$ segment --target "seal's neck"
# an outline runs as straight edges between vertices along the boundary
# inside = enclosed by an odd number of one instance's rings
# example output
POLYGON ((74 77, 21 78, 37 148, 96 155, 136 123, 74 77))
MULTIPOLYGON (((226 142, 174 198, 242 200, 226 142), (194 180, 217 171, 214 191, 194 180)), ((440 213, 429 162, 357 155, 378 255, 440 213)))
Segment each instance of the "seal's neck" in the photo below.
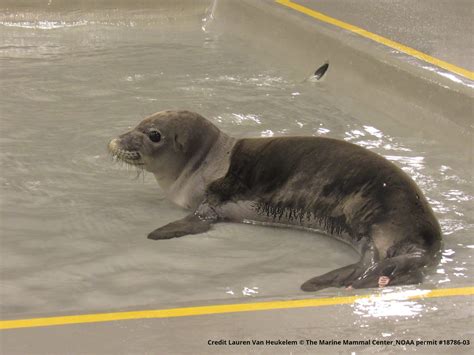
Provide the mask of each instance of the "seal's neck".
POLYGON ((178 205, 188 209, 195 209, 205 199, 205 191, 208 185, 213 181, 224 176, 228 170, 232 149, 237 139, 220 132, 216 139, 210 147, 204 148, 195 154, 186 164, 181 173, 174 183, 170 185, 167 191, 168 197, 178 205))

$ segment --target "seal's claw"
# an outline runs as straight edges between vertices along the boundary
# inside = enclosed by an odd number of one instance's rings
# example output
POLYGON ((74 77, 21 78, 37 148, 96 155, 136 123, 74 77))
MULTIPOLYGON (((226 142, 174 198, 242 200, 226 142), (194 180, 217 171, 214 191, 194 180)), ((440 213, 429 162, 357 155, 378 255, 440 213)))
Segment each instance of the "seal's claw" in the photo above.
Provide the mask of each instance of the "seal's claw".
POLYGON ((378 280, 378 285, 380 288, 384 287, 388 285, 390 281, 390 278, 386 276, 380 276, 378 280))

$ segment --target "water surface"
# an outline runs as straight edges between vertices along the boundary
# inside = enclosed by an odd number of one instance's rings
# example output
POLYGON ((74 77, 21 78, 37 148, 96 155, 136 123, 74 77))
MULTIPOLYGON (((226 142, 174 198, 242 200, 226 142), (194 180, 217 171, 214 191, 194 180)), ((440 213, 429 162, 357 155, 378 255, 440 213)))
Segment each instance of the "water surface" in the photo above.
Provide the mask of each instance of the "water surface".
MULTIPOLYGON (((112 162, 106 151, 107 141, 138 123, 145 116, 164 109, 185 109, 197 111, 234 136, 318 135, 344 139, 383 155, 401 167, 417 182, 428 198, 442 226, 445 242, 441 264, 421 287, 426 288, 467 286, 472 278, 473 191, 469 158, 438 144, 435 139, 420 139, 410 128, 397 126, 381 113, 366 107, 366 117, 353 117, 350 108, 355 102, 338 97, 327 90, 324 83, 293 76, 290 69, 270 67, 264 59, 252 55, 244 43, 231 35, 202 30, 199 21, 147 23, 57 20, 20 21, 14 19, 0 23, 0 30, 3 40, 0 50, 1 69, 1 225, 1 312, 6 317, 29 317, 33 315, 159 307, 218 301, 232 302, 247 297, 308 297, 298 288, 309 278, 356 261, 359 257, 350 247, 320 235, 300 231, 233 224, 218 224, 209 233, 166 241, 146 240, 147 233, 162 225, 185 216, 187 212, 167 201, 151 175, 136 177, 136 173, 112 162)), ((398 303, 396 310, 360 303, 353 309, 356 326, 367 327, 367 317, 417 317, 432 310, 415 301, 415 305, 398 303)), ((330 289, 320 292, 317 296, 344 295, 349 291, 330 289)))

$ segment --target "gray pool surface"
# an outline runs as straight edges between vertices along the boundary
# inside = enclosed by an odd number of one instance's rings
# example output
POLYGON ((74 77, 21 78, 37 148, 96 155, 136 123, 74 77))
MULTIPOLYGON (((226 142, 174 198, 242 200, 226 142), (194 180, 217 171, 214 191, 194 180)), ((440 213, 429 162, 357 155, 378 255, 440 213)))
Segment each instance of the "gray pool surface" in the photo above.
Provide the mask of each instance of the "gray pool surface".
POLYGON ((338 19, 411 47, 437 58, 441 59, 470 70, 474 70, 474 36, 468 35, 473 32, 472 16, 474 11, 474 4, 468 0, 458 0, 454 1, 446 0, 426 1, 392 0, 296 0, 297 3, 338 19))
MULTIPOLYGON (((472 155, 459 154, 455 149, 440 144, 435 137, 423 137, 411 127, 398 124, 379 111, 366 106, 363 117, 350 114, 354 99, 334 96, 322 82, 295 75, 290 68, 272 65, 247 50, 246 42, 233 35, 202 27, 202 15, 175 19, 162 12, 140 14, 119 10, 116 19, 95 13, 94 20, 81 21, 66 11, 55 17, 34 13, 24 19, 5 15, 0 23, 1 107, 0 145, 1 171, 0 227, 1 245, 1 319, 15 319, 58 315, 274 299, 288 299, 309 296, 298 289, 301 283, 309 278, 355 261, 359 257, 351 248, 322 235, 299 231, 224 223, 201 235, 157 242, 146 240, 146 234, 159 226, 184 216, 187 212, 168 202, 151 175, 140 175, 112 162, 106 151, 107 142, 148 115, 164 109, 186 109, 198 112, 235 137, 290 135, 319 135, 347 140, 381 154, 407 172, 425 192, 442 226, 444 241, 442 262, 420 287, 426 289, 463 287, 472 285, 473 216, 472 155)), ((472 339, 472 297, 371 305, 358 305, 252 314, 210 316, 167 320, 149 320, 4 331, 1 340, 5 353, 158 353, 159 344, 170 353, 190 353, 193 345, 198 353, 229 351, 246 354, 251 348, 210 348, 206 339, 232 336, 241 340, 258 333, 260 338, 310 338, 322 335, 340 338, 426 338, 436 334, 462 339, 472 339), (54 334, 64 340, 54 344, 46 340, 54 334), (81 338, 90 339, 89 347, 80 348, 81 338)), ((355 291, 328 289, 311 296, 323 297, 353 295, 355 291)), ((366 350, 374 352, 393 351, 382 347, 345 347, 344 351, 366 350)), ((300 348, 277 348, 278 352, 313 352, 311 347, 300 348)), ((395 290, 415 290, 418 286, 406 286, 395 290)))

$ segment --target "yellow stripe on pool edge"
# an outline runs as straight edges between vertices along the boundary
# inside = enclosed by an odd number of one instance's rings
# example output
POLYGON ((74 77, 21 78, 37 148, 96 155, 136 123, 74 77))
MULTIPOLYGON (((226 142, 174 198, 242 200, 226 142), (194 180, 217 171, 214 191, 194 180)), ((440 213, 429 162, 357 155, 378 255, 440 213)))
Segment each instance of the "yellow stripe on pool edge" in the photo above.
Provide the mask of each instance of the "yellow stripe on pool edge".
POLYGON ((426 54, 409 47, 386 38, 350 24, 333 18, 311 9, 288 0, 276 0, 277 3, 290 8, 319 20, 323 22, 331 24, 370 39, 376 42, 387 46, 441 68, 472 80, 474 80, 474 72, 468 70, 449 63, 426 54))
MULTIPOLYGON (((126 320, 158 318, 169 318, 190 316, 257 311, 325 306, 347 304, 351 304, 360 299, 367 299, 375 295, 364 295, 362 296, 354 296, 310 299, 279 301, 260 302, 240 304, 229 304, 191 307, 168 309, 109 313, 80 315, 13 320, 8 320, 0 321, 0 329, 12 329, 74 324, 105 322, 122 320, 126 320)), ((458 288, 431 290, 424 294, 409 296, 406 297, 410 299, 430 298, 454 296, 465 296, 474 295, 474 287, 468 287, 464 288, 458 288)))

